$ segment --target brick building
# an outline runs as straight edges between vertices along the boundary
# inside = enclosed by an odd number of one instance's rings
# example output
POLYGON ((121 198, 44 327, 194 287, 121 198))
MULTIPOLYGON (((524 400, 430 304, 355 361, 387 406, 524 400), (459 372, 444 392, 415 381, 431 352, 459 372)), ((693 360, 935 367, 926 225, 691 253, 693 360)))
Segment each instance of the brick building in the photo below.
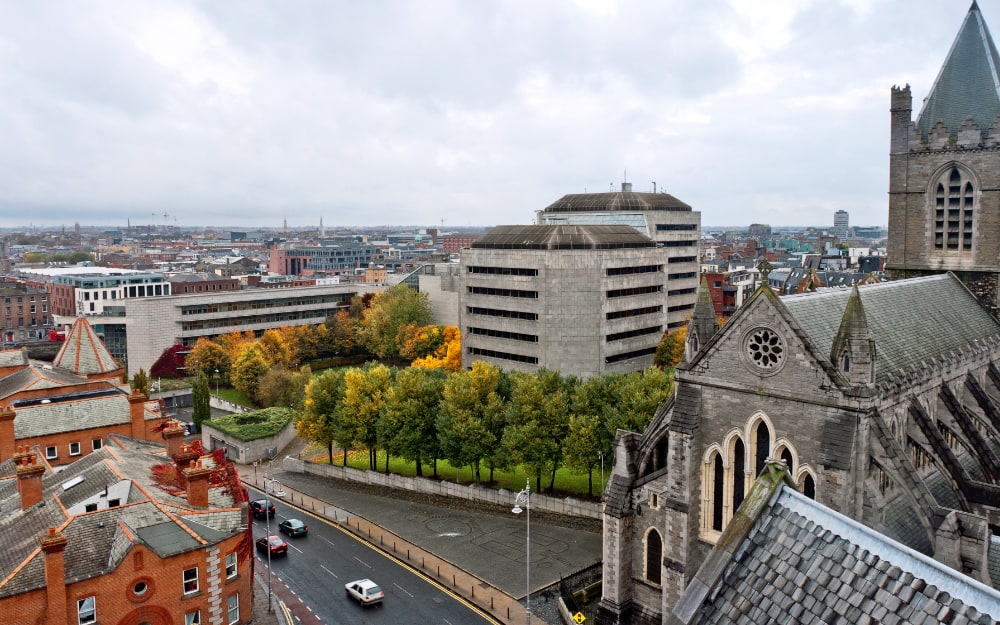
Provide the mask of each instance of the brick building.
POLYGON ((166 445, 111 435, 101 449, 55 473, 38 449, 19 448, 15 456, 0 463, 0 507, 6 512, 0 519, 5 548, 0 553, 0 610, 6 622, 51 625, 108 623, 117 625, 236 624, 252 623, 253 561, 251 532, 246 493, 235 470, 219 455, 203 455, 199 450, 182 444, 183 428, 172 426, 162 431, 166 445))
POLYGON ((10 280, 0 283, 0 329, 2 329, 2 340, 6 342, 22 342, 27 340, 47 337, 49 331, 53 326, 53 318, 49 293, 44 289, 21 282, 10 280))
POLYGON ((954 272, 994 314, 1000 311, 1000 156, 1000 91, 1000 57, 977 4, 973 2, 943 65, 915 121, 911 121, 912 98, 909 86, 892 88, 887 272, 894 278, 925 275, 946 271, 954 272))
POLYGON ((134 393, 120 381, 124 370, 110 355, 85 317, 74 323, 52 365, 37 365, 29 362, 23 350, 0 351, 0 420, 0 462, 12 457, 17 447, 37 447, 51 466, 65 465, 100 449, 110 433, 142 440, 159 440, 165 415, 159 402, 146 400, 141 394, 134 393))

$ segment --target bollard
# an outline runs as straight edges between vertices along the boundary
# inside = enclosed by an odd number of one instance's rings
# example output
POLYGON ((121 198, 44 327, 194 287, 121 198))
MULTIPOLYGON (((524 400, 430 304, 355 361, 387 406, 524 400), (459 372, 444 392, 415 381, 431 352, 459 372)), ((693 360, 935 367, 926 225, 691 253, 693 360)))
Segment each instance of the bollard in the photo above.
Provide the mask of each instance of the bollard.
POLYGON ((437 577, 440 577, 440 567, 438 564, 437 569, 437 577))
POLYGON ((472 594, 472 598, 475 598, 475 588, 474 584, 471 588, 472 594))
POLYGON ((494 608, 494 598, 491 594, 490 601, 490 606, 491 612, 494 608))
POLYGON ((383 545, 383 536, 380 535, 380 546, 383 545))
POLYGON ((453 587, 455 587, 457 586, 456 581, 456 577, 453 573, 453 587))
POLYGON ((407 549, 407 560, 411 559, 410 558, 410 551, 411 550, 407 549))

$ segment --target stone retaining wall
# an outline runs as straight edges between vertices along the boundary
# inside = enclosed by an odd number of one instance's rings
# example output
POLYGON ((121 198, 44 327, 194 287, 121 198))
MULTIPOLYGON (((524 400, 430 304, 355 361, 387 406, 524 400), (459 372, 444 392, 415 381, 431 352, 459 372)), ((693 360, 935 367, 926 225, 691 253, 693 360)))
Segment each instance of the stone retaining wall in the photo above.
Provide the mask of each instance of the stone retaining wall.
MULTIPOLYGON (((473 484, 464 485, 446 481, 406 477, 397 475, 318 463, 309 462, 287 455, 282 462, 282 468, 287 471, 305 473, 389 488, 393 488, 449 497, 454 497, 499 505, 513 506, 515 493, 506 489, 498 489, 487 488, 473 484)), ((531 500, 531 509, 573 516, 601 519, 602 509, 599 503, 583 501, 570 498, 560 498, 532 493, 531 500)))

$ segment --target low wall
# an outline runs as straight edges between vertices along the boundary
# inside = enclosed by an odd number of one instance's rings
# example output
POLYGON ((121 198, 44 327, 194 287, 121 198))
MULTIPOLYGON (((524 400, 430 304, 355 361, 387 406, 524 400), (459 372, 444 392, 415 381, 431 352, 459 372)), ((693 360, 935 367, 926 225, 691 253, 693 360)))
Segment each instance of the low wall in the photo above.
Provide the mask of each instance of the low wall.
MULTIPOLYGON (((393 488, 448 497, 454 497, 492 504, 508 506, 513 505, 515 493, 506 489, 495 489, 482 487, 474 484, 464 485, 452 482, 413 477, 409 477, 305 461, 291 456, 286 456, 282 462, 282 468, 287 471, 310 474, 362 483, 387 488, 393 488)), ((602 508, 599 503, 532 493, 531 500, 532 509, 586 518, 601 519, 602 508)))
POLYGON ((216 395, 210 395, 210 407, 222 410, 231 413, 239 413, 251 411, 255 409, 245 407, 245 406, 228 401, 216 395))

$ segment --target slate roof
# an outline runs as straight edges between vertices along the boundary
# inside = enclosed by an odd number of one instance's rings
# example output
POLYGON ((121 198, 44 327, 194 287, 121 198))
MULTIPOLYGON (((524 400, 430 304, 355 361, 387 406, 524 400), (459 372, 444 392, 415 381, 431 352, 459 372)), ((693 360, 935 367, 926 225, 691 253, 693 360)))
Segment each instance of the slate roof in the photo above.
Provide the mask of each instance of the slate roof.
POLYGON ((546 207, 542 212, 547 212, 632 211, 660 210, 673 211, 691 211, 691 206, 668 194, 662 193, 651 193, 629 192, 620 192, 573 194, 566 195, 546 207))
MULTIPOLYGON (((115 391, 114 394, 94 397, 67 395, 64 402, 55 398, 48 403, 37 403, 25 406, 18 404, 14 421, 15 439, 20 440, 60 433, 96 428, 103 428, 131 423, 129 400, 123 392, 115 391)), ((159 419, 162 415, 150 408, 158 408, 157 402, 147 402, 144 416, 146 420, 159 419)))
POLYGON ((111 355, 86 318, 80 316, 75 321, 68 334, 64 344, 53 361, 54 366, 67 369, 79 375, 84 375, 113 372, 121 368, 111 355))
POLYGON ((676 605, 670 622, 691 624, 808 623, 1000 623, 1000 593, 799 494, 786 480, 773 486, 757 481, 752 492, 739 511, 747 514, 750 526, 731 523, 676 605), (760 506, 760 497, 767 497, 767 503, 760 506))
POLYGON ((935 123, 940 119, 947 125, 952 135, 956 135, 966 117, 972 116, 984 134, 1000 111, 1000 79, 997 74, 1000 67, 1000 56, 977 4, 973 2, 918 116, 917 127, 925 138, 935 123))
POLYGON ((37 367, 32 366, 20 370, 0 379, 0 399, 6 398, 23 391, 56 388, 80 383, 82 379, 68 371, 51 368, 37 367))
POLYGON ((4 548, 0 550, 0 598, 44 587, 45 581, 38 539, 51 527, 60 528, 67 540, 65 560, 67 582, 101 575, 115 568, 135 543, 143 543, 163 558, 213 544, 246 530, 248 519, 245 507, 223 487, 209 487, 210 509, 191 509, 184 493, 161 488, 153 474, 153 465, 169 463, 161 445, 122 437, 112 437, 109 444, 71 464, 58 473, 49 471, 43 478, 43 502, 22 512, 17 489, 7 487, 13 480, 0 480, 0 527, 4 548), (125 493, 117 507, 105 507, 106 501, 125 493), (104 501, 97 511, 85 512, 86 504, 104 501))
MULTIPOLYGON (((859 290, 868 325, 876 345, 877 381, 883 381, 894 373, 912 368, 922 361, 946 356, 961 348, 1000 336, 1000 325, 955 276, 948 273, 937 275, 863 286, 859 290), (913 341, 914 336, 921 336, 921 341, 913 341)), ((780 300, 823 356, 828 358, 851 291, 846 289, 787 296, 780 300)))
POLYGON ((4 350, 0 351, 0 368, 27 365, 28 363, 28 359, 26 353, 21 349, 15 349, 13 350, 4 350))
POLYGON ((508 225, 495 227, 474 241, 471 247, 477 249, 518 249, 531 250, 600 249, 644 248, 657 246, 654 241, 630 226, 616 225, 508 225))

